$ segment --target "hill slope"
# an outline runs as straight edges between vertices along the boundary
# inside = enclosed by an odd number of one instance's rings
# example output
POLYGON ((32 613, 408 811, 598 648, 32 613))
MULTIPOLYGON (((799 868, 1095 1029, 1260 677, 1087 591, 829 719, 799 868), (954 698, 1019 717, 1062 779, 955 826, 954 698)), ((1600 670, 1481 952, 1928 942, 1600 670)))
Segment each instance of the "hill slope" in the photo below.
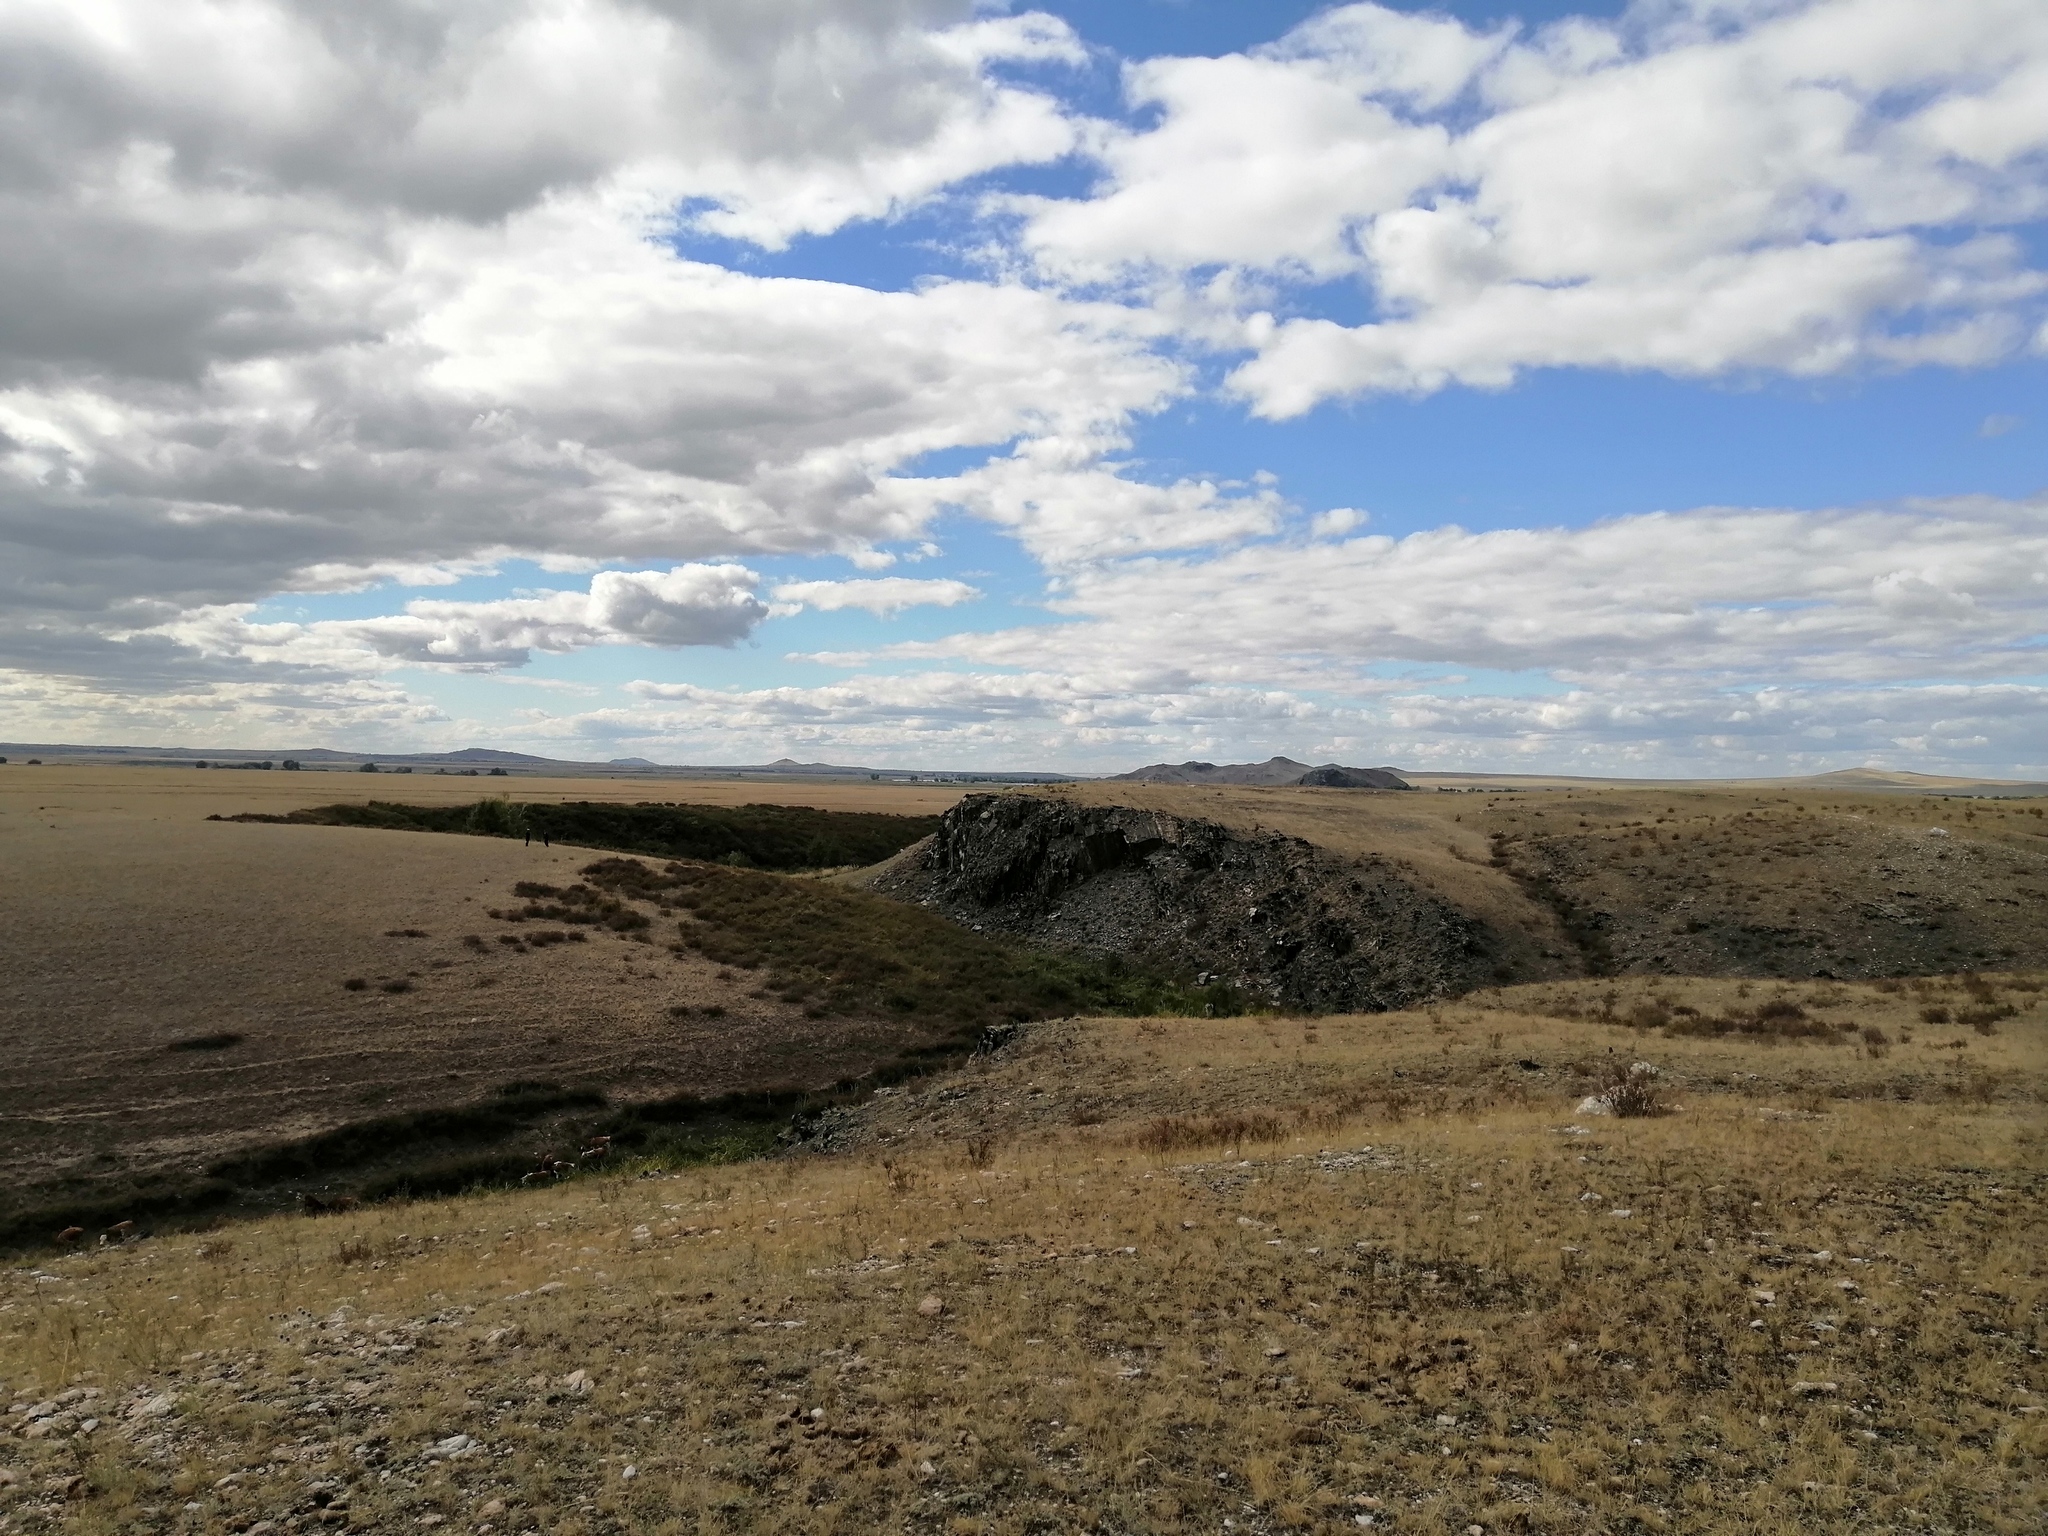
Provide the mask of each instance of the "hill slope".
POLYGON ((2048 1319, 2048 1178, 2039 1131, 2045 1060, 2037 978, 2008 978, 1992 991, 2019 1010, 1988 1034, 1919 1022, 1923 1007, 1969 1001, 1970 987, 1787 986, 1770 999, 1830 1023, 1823 1038, 1692 1035, 1629 1023, 1651 1005, 1755 1014, 1765 997, 1666 981, 1518 990, 1426 1012, 1346 1020, 1058 1021, 962 1072, 904 1086, 840 1129, 863 1150, 643 1178, 626 1176, 110 1246, 0 1272, 0 1369, 15 1407, 0 1419, 0 1516, 19 1528, 136 1533, 338 1529, 579 1532, 763 1530, 1412 1531, 1887 1531, 2038 1531, 2048 1519, 2048 1373, 2034 1348, 2048 1319), (1573 1118, 1612 1056, 1653 1061, 1673 1115, 1573 1118))

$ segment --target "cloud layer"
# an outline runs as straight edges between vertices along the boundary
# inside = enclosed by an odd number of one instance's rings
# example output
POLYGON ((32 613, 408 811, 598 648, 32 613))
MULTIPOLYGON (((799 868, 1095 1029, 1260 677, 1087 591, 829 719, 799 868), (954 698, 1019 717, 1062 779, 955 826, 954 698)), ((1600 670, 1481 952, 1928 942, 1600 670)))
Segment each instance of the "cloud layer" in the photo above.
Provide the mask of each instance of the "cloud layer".
POLYGON ((901 759, 1104 765, 1138 754, 1296 749, 1447 760, 1540 750, 1679 765, 1887 753, 2038 770, 2048 506, 1986 499, 1837 510, 1698 509, 1573 528, 1380 537, 1350 508, 1307 516, 1278 477, 1154 476, 1135 451, 1147 419, 1205 391, 1269 419, 1361 394, 1506 387, 1530 368, 1644 369, 1695 380, 1983 365, 2044 351, 2048 282, 2027 251, 2048 210, 2048 14, 2035 0, 1647 0, 1618 20, 1486 28, 1367 4, 1335 7, 1266 47, 1220 57, 1127 60, 1113 121, 1075 104, 1092 53, 1064 22, 939 0, 485 0, 467 5, 291 0, 14 0, 0 20, 0 701, 15 736, 436 740, 484 734, 686 757, 795 744, 901 759), (453 719, 421 679, 505 673, 599 647, 640 647, 651 661, 772 638, 793 614, 892 617, 942 609, 957 635, 804 658, 800 683, 716 689, 663 676, 598 709, 453 719), (891 291, 686 258, 710 237, 763 254, 920 209, 949 232, 929 279, 891 291), (945 558, 931 538, 951 518, 1013 547, 1044 611, 1020 627, 976 603, 997 584, 975 570, 842 578, 790 563, 945 558), (396 595, 374 616, 268 623, 266 599, 482 577, 517 558, 586 575, 583 587, 472 600, 396 595))

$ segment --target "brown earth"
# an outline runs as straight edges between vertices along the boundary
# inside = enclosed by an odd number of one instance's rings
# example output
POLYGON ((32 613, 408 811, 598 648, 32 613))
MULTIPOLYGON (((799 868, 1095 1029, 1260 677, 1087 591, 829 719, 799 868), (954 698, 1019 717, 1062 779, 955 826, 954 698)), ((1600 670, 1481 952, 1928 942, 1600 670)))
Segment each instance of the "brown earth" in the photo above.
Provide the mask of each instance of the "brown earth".
MULTIPOLYGON (((829 1082, 864 1071, 915 1035, 901 1026, 805 1018, 799 1008, 757 993, 757 979, 605 931, 538 949, 505 945, 487 908, 511 904, 515 881, 570 882, 591 851, 474 837, 205 821, 205 816, 371 797, 429 803, 478 799, 485 780, 409 776, 98 768, 30 768, 0 767, 1 1018, 7 1020, 9 1067, 0 1077, 0 1152, 11 1169, 0 1213, 172 1171, 189 1173, 236 1147, 311 1134, 342 1123, 474 1100, 509 1082, 537 1080, 597 1089, 616 1102, 829 1082), (171 1049, 182 1041, 238 1035, 219 1049, 171 1049)), ((937 787, 777 786, 791 802, 831 809, 940 810, 955 796, 937 787)), ((758 802, 763 786, 631 781, 614 798, 758 802)), ((604 799, 606 784, 521 781, 524 799, 604 799)))

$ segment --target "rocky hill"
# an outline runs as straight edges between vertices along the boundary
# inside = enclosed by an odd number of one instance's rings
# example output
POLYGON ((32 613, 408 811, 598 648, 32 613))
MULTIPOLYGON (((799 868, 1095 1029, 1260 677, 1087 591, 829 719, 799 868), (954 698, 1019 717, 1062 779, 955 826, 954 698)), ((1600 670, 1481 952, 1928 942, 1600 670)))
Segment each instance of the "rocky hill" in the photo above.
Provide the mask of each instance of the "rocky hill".
POLYGON ((871 880, 877 890, 936 910, 961 923, 1051 948, 1136 959, 1232 987, 1252 1002, 1319 1011, 1374 1011, 1461 993, 1492 978, 1506 951, 1498 934, 1382 857, 1345 858, 1281 832, 1242 832, 1208 820, 1126 807, 1081 805, 1057 798, 974 795, 946 815, 936 836, 908 851, 871 880))
POLYGON ((1295 786, 1405 790, 1414 788, 1392 768, 1354 768, 1331 763, 1316 767, 1282 756, 1276 756, 1263 763, 1218 765, 1196 760, 1177 764, 1155 764, 1112 777, 1111 782, 1138 782, 1168 784, 1276 787, 1295 786))

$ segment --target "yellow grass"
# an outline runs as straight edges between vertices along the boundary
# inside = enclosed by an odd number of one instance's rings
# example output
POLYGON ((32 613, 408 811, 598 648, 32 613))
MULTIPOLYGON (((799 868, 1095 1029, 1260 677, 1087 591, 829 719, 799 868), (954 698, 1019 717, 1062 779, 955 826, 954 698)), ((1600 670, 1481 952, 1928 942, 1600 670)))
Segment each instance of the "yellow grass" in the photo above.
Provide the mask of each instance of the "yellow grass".
POLYGON ((93 1391, 0 1442, 0 1512, 18 1527, 107 1531, 319 1528, 678 1532, 704 1530, 1301 1530, 1801 1532, 1819 1529, 2038 1531, 2044 1524, 2044 1030, 2037 976, 1992 981, 2018 1010, 1990 1033, 1918 1022, 1938 992, 1806 984, 1783 990, 1809 1010, 1882 1029, 1885 1046, 1667 1037, 1609 1022, 1654 995, 1708 1012, 1750 1002, 1726 983, 1551 984, 1373 1020, 1074 1021, 1041 1027, 1006 1055, 883 1097, 828 1156, 260 1224, 85 1253, 0 1279, 0 1379, 21 1404, 93 1391), (1657 1063, 1678 1113, 1639 1121, 1574 1115, 1610 1054, 1657 1063), (478 1447, 441 1460, 428 1447, 461 1433, 478 1447))

